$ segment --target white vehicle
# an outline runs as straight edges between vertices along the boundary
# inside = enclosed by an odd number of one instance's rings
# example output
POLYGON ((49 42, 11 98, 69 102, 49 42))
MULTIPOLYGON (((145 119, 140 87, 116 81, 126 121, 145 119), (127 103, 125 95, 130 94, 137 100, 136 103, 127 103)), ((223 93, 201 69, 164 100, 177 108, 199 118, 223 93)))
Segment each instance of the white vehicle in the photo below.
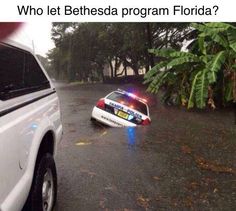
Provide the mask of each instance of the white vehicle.
POLYGON ((95 120, 102 123, 112 127, 119 127, 128 126, 133 127, 139 125, 149 125, 151 122, 150 114, 149 113, 149 109, 145 99, 140 98, 132 93, 127 92, 123 90, 118 89, 117 91, 112 92, 105 97, 100 99, 97 103, 95 107, 93 108, 91 120, 95 120))
POLYGON ((52 85, 46 73, 43 69, 38 60, 30 50, 25 47, 11 41, 0 42, 0 211, 18 211, 23 210, 44 211, 51 211, 56 201, 57 185, 57 179, 54 158, 58 142, 61 138, 62 134, 62 126, 60 117, 59 102, 55 89, 52 85))

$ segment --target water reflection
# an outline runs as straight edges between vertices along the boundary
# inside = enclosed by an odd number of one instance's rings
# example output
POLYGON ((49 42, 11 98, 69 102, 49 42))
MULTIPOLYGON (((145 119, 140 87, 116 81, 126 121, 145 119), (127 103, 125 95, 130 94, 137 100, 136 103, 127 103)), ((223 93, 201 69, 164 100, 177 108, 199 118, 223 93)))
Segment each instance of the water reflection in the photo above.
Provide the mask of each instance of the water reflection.
POLYGON ((141 147, 141 148, 145 145, 152 142, 148 141, 153 139, 153 135, 150 132, 149 127, 128 127, 124 129, 124 131, 126 138, 126 143, 127 143, 129 148, 131 149, 135 149, 137 147, 141 147))
POLYGON ((136 128, 134 127, 127 127, 126 130, 127 139, 129 147, 130 146, 134 146, 136 143, 136 128))

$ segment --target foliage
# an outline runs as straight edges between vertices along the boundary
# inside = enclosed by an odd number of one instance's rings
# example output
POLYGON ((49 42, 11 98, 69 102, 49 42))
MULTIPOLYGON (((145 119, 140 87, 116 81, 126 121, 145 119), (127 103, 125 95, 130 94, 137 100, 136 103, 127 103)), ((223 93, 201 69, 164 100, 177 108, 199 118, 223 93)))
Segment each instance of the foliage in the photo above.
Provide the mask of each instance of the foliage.
POLYGON ((131 68, 136 76, 139 74, 139 69, 145 69, 147 72, 154 64, 154 56, 148 52, 148 49, 153 48, 162 49, 160 48, 171 47, 175 49, 180 49, 182 46, 182 42, 189 34, 190 30, 188 26, 190 24, 180 23, 110 23, 53 23, 52 28, 52 39, 54 40, 56 48, 52 50, 48 54, 48 58, 51 62, 51 66, 54 70, 56 78, 72 80, 86 80, 88 76, 98 80, 104 78, 103 71, 105 65, 109 66, 111 77, 117 77, 121 74, 127 74, 127 68, 131 68), (122 72, 117 71, 121 65, 125 68, 122 72))
POLYGON ((219 105, 224 105, 228 102, 233 100, 236 101, 236 78, 235 73, 236 67, 235 63, 236 55, 236 28, 232 25, 224 23, 207 23, 201 24, 193 23, 192 26, 197 33, 197 38, 192 41, 189 46, 188 52, 178 51, 171 49, 152 49, 149 51, 156 56, 162 58, 162 61, 152 68, 145 76, 145 83, 149 83, 148 91, 156 93, 163 87, 165 88, 165 98, 172 99, 173 95, 177 96, 177 102, 181 103, 189 108, 195 107, 200 108, 205 108, 208 103, 213 108, 215 108, 215 102, 219 105))

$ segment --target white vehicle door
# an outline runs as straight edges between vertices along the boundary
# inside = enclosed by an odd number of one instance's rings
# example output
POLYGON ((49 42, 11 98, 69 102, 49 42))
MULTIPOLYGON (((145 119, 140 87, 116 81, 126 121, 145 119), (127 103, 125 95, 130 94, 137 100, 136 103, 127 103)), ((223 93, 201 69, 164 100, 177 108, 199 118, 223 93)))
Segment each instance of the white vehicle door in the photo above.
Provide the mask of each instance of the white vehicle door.
POLYGON ((13 121, 19 117, 10 115, 9 116, 10 110, 14 108, 14 104, 10 102, 12 102, 10 95, 14 96, 14 91, 22 87, 23 79, 23 74, 25 62, 25 56, 23 52, 19 50, 9 47, 5 46, 1 44, 0 47, 0 170, 0 204, 14 186, 19 178, 20 173, 19 158, 19 147, 20 143, 19 136, 19 128, 15 128, 13 121))
POLYGON ((6 44, 0 43, 0 206, 8 195, 19 181, 24 172, 27 159, 34 133, 36 125, 34 123, 36 117, 29 115, 31 111, 35 109, 33 101, 36 98, 31 94, 51 87, 47 79, 41 70, 34 57, 30 53, 8 45, 6 44))

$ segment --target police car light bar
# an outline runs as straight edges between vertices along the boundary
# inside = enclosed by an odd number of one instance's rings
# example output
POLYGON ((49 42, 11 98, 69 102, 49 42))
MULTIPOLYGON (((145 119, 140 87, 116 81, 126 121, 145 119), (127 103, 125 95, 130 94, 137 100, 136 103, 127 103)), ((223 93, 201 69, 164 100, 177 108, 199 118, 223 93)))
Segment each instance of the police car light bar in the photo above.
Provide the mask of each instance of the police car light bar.
POLYGON ((127 95, 128 95, 128 96, 143 102, 146 103, 147 103, 147 100, 139 97, 132 93, 126 91, 118 88, 117 91, 121 92, 127 95))

